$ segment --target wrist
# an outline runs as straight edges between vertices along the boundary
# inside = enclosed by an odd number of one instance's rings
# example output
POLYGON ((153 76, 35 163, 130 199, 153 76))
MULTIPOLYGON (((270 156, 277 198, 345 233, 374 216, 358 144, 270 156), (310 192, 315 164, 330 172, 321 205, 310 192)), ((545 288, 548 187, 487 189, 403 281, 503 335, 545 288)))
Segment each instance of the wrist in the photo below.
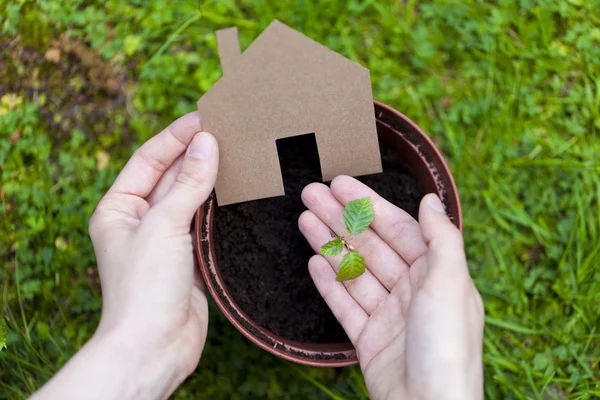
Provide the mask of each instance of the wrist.
POLYGON ((58 373, 31 398, 36 400, 45 399, 100 399, 104 400, 119 399, 166 399, 185 378, 181 368, 177 365, 175 353, 167 346, 163 349, 143 347, 144 341, 135 342, 135 337, 118 331, 98 331, 58 373))
POLYGON ((86 345, 90 345, 92 353, 103 353, 102 357, 109 361, 111 368, 118 372, 118 378, 112 383, 119 392, 118 399, 135 399, 139 398, 158 399, 168 398, 171 392, 187 377, 178 362, 174 345, 167 344, 162 347, 152 343, 145 338, 137 337, 128 332, 117 329, 107 331, 98 331, 86 345))

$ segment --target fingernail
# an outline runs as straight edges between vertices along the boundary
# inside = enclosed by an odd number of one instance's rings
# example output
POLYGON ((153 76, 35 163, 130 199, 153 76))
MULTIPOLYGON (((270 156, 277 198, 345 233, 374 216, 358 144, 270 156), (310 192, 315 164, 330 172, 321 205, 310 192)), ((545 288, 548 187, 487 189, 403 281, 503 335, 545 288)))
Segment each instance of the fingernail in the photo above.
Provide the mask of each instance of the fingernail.
POLYGON ((187 154, 192 158, 203 159, 208 159, 213 157, 215 150, 215 145, 214 140, 211 135, 205 132, 200 132, 202 133, 196 134, 188 148, 187 154))
POLYGON ((445 215, 445 209, 438 196, 434 194, 431 194, 426 197, 427 204, 431 209, 439 213, 444 213, 445 215))

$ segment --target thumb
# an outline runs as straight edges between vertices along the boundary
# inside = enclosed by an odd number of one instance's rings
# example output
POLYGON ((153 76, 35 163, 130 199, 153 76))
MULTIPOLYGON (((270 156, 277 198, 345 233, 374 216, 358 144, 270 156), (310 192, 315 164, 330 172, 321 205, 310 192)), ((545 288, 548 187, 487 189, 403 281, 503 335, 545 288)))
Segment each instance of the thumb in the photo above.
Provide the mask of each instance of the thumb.
POLYGON ((442 203, 436 194, 431 193, 425 196, 421 203, 419 211, 419 222, 423 238, 428 247, 428 261, 429 273, 437 275, 443 279, 447 279, 459 276, 464 273, 468 274, 466 258, 464 253, 462 233, 451 221, 446 214, 444 207, 442 203))
POLYGON ((218 169, 218 145, 216 140, 210 133, 200 132, 194 136, 187 150, 181 169, 178 174, 175 182, 167 194, 160 203, 160 208, 166 209, 170 219, 177 224, 182 224, 189 226, 198 207, 204 203, 214 188, 218 169))

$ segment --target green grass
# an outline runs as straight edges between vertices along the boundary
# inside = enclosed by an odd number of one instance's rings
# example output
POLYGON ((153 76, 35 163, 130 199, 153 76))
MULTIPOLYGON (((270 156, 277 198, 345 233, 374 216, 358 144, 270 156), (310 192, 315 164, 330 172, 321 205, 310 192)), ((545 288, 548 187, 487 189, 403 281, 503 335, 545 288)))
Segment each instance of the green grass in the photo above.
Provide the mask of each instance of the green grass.
MULTIPOLYGON (((4 52, 0 61, 0 204, 1 314, 7 324, 7 348, 0 352, 0 398, 21 399, 44 383, 93 333, 99 316, 100 302, 93 252, 87 236, 87 219, 133 148, 176 117, 195 108, 195 102, 220 76, 214 30, 237 24, 245 48, 275 17, 370 69, 375 97, 406 114, 437 140, 451 167, 463 204, 465 240, 473 276, 486 304, 484 351, 486 399, 590 399, 600 397, 600 4, 596 1, 355 1, 275 1, 257 0, 238 2, 221 0, 165 2, 35 1, 0 2, 0 39, 4 52), (42 59, 47 49, 66 39, 86 45, 90 54, 61 51, 61 69, 42 59), (107 93, 93 74, 116 78, 117 94, 107 93), (103 65, 88 61, 92 54, 100 54, 103 65)), ((329 370, 298 367, 285 363, 251 345, 212 307, 209 341, 199 369, 177 392, 174 398, 316 398, 367 398, 358 369, 329 370)))

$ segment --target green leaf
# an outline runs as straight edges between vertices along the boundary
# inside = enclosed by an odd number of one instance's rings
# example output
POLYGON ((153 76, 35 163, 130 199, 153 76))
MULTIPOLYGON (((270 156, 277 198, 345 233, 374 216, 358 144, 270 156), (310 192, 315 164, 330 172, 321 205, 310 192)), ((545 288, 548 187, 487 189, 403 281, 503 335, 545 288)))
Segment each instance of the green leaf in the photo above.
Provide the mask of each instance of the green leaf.
POLYGON ((0 351, 5 348, 6 348, 6 337, 7 329, 6 324, 4 319, 0 315, 0 351))
POLYGON ((373 220, 374 216, 373 208, 370 197, 363 198, 351 201, 346 205, 343 214, 343 218, 347 229, 350 234, 358 234, 366 230, 373 220))
POLYGON ((341 281, 351 280, 357 278, 365 272, 365 263, 363 258, 355 251, 351 251, 345 255, 340 264, 340 269, 337 275, 336 280, 341 281))
POLYGON ((335 256, 341 253, 343 249, 344 246, 342 238, 337 238, 335 239, 330 241, 323 245, 320 250, 320 254, 327 256, 335 256))

